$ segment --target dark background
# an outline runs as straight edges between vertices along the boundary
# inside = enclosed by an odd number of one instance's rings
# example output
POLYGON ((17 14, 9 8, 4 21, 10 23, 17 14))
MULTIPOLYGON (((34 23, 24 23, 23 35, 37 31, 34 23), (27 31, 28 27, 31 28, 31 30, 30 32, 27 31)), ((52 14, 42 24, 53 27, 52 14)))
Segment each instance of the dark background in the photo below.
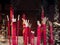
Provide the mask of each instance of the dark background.
MULTIPOLYGON (((41 14, 41 5, 43 5, 45 12, 45 14, 47 17, 52 18, 52 15, 54 15, 54 9, 56 1, 57 0, 0 0, 1 6, 2 4, 1 9, 2 7, 1 12, 2 12, 7 14, 9 11, 9 7, 11 4, 14 8, 15 13, 16 15, 21 13, 20 12, 24 13, 23 12, 30 14, 29 13, 36 13, 38 18, 41 14), (50 16, 49 17, 49 15, 50 15, 50 16)), ((36 14, 34 14, 34 15, 35 15, 36 14)), ((50 19, 50 20, 51 20, 52 19, 50 19)))

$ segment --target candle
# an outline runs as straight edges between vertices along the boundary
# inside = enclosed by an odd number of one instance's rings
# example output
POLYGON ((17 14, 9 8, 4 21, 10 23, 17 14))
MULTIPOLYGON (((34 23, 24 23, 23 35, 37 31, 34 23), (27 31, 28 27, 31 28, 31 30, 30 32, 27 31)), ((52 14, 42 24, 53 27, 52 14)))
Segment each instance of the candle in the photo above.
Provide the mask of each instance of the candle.
POLYGON ((25 19, 25 15, 22 16, 23 26, 23 37, 24 45, 25 45, 25 29, 26 31, 25 27, 26 29, 25 19))
POLYGON ((8 19, 7 25, 8 23, 7 27, 8 25, 8 37, 9 45, 11 45, 10 37, 11 33, 10 30, 11 32, 10 27, 10 22, 8 16, 7 17, 7 21, 8 19))
POLYGON ((43 45, 47 45, 46 38, 47 38, 46 35, 46 24, 42 24, 42 29, 43 27, 42 31, 43 29, 43 45))
POLYGON ((44 11, 42 6, 42 13, 41 17, 42 21, 42 27, 43 39, 43 45, 47 45, 46 38, 46 22, 47 20, 45 16, 44 18, 44 11))
POLYGON ((41 25, 39 21, 37 21, 37 26, 38 24, 37 31, 37 45, 40 45, 41 41, 41 25))
POLYGON ((34 45, 34 31, 31 31, 31 45, 34 45))
POLYGON ((12 19, 12 26, 11 24, 12 28, 12 45, 17 45, 17 39, 16 32, 17 34, 16 29, 16 19, 12 19))
POLYGON ((29 27, 28 32, 28 42, 30 45, 31 41, 30 43, 31 37, 31 28, 29 26, 28 29, 29 27))
POLYGON ((28 45, 28 33, 27 32, 29 28, 27 26, 26 28, 25 26, 23 35, 24 41, 24 45, 28 45))
POLYGON ((20 19, 19 21, 20 15, 18 15, 17 26, 17 33, 16 31, 17 35, 17 45, 18 45, 18 39, 20 28, 20 19))
POLYGON ((14 10, 12 6, 10 8, 10 18, 11 24, 11 28, 12 40, 12 45, 17 45, 17 41, 16 32, 16 19, 14 19, 14 10))
POLYGON ((53 29, 52 24, 49 20, 50 30, 50 44, 53 45, 54 45, 53 38, 53 29))

